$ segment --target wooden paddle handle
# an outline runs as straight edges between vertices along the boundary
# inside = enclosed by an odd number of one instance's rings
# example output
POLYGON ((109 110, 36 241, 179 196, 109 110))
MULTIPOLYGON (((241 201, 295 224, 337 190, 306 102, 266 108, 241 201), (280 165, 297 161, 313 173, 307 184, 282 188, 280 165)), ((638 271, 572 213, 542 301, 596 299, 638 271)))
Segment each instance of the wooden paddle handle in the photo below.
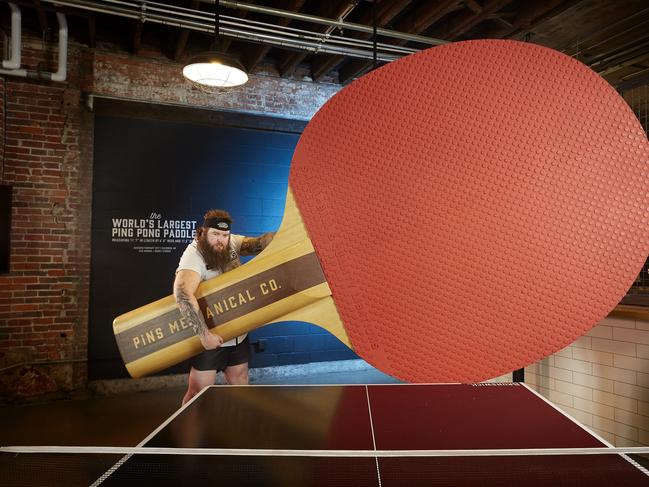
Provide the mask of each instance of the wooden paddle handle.
MULTIPOLYGON (((208 281, 201 283, 196 294, 200 309, 210 330, 218 334, 226 341, 270 322, 301 319, 328 328, 345 343, 349 343, 332 300, 325 300, 331 293, 311 243, 307 236, 290 191, 284 219, 279 232, 271 244, 256 258, 244 265, 208 281)), ((159 371, 176 364, 202 351, 200 340, 181 315, 173 295, 159 300, 117 317, 112 324, 118 348, 131 377, 139 377, 159 371)))

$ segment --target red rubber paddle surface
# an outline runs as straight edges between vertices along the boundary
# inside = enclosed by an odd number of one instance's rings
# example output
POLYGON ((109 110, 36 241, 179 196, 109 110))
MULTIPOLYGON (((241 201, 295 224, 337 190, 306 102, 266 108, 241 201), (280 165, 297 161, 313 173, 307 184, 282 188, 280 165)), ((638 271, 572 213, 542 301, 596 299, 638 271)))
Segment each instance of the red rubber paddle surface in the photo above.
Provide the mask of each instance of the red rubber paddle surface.
POLYGON ((461 42, 428 49, 380 68, 344 88, 316 113, 296 146, 289 182, 332 291, 333 297, 356 352, 374 366, 394 376, 412 382, 472 382, 494 377, 538 360, 572 343, 613 310, 638 274, 649 250, 649 145, 642 128, 623 99, 604 80, 576 60, 548 48, 513 41, 489 40, 461 42))

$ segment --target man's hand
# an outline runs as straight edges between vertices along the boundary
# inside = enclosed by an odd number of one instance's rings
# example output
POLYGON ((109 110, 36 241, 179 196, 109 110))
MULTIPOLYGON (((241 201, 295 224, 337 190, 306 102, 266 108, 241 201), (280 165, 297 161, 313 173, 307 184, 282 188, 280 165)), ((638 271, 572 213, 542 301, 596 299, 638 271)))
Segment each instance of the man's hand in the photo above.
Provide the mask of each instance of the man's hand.
POLYGON ((220 347, 223 343, 223 338, 219 335, 208 332, 200 336, 201 343, 206 350, 212 350, 220 347))
POLYGON ((240 250, 240 255, 255 255, 261 252, 272 240, 276 232, 270 232, 262 235, 258 237, 244 237, 240 250))

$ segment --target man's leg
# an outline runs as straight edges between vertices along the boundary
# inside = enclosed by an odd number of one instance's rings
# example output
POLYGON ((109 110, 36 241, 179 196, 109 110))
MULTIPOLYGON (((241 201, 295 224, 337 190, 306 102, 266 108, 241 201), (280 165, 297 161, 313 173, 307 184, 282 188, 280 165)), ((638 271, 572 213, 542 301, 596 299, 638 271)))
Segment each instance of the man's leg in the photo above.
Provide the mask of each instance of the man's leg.
POLYGON ((182 401, 183 405, 193 397, 205 387, 214 384, 216 379, 216 370, 198 370, 192 367, 189 376, 189 382, 187 391, 182 401))
POLYGON ((248 368, 248 363, 247 362, 237 365, 229 366, 224 370, 224 374, 227 384, 232 385, 246 385, 249 383, 248 368))

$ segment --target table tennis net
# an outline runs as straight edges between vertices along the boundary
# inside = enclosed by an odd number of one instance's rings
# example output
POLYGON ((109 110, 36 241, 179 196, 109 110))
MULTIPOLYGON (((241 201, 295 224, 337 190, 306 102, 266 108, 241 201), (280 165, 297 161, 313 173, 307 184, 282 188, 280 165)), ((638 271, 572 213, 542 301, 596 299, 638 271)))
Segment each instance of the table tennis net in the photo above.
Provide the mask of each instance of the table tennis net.
POLYGON ((619 448, 527 450, 448 450, 372 451, 197 449, 139 447, 135 448, 67 447, 2 447, 0 451, 0 486, 36 486, 191 485, 296 486, 413 486, 417 485, 485 487, 494 486, 624 486, 649 485, 649 473, 640 463, 649 464, 649 447, 619 448))

